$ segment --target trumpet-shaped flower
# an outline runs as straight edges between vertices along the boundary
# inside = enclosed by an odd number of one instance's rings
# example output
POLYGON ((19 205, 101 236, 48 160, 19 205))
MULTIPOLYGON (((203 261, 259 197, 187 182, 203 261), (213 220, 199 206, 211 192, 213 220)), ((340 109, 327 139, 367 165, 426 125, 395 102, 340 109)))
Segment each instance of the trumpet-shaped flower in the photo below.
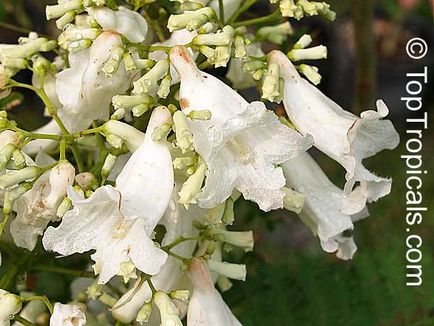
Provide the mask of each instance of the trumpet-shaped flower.
POLYGON ((123 263, 131 261, 137 269, 152 275, 157 274, 166 260, 167 254, 155 246, 152 240, 153 230, 164 214, 170 199, 173 187, 173 171, 171 158, 167 142, 163 140, 156 142, 152 139, 152 131, 157 127, 170 121, 171 117, 169 111, 165 108, 160 107, 155 109, 151 117, 143 144, 133 153, 116 180, 116 187, 108 186, 98 188, 89 198, 85 199, 69 188, 68 194, 73 204, 73 209, 65 214, 58 228, 49 227, 44 235, 43 242, 45 248, 59 253, 65 256, 75 253, 80 253, 94 249, 95 253, 91 256, 95 263, 94 268, 99 277, 99 283, 106 283, 115 275, 119 273, 123 263))
MULTIPOLYGON (((68 130, 74 132, 85 129, 91 124, 93 120, 100 119, 107 120, 109 116, 112 97, 117 94, 123 93, 131 86, 133 74, 127 71, 122 63, 111 77, 107 75, 102 71, 104 66, 111 57, 114 50, 123 46, 122 39, 118 33, 111 31, 106 31, 99 35, 95 40, 90 48, 69 54, 69 58, 70 68, 59 72, 56 76, 56 89, 59 100, 63 107, 58 110, 58 115, 68 130)), ((25 149, 27 153, 34 154, 39 150, 44 148, 54 143, 46 140, 36 140, 29 143, 25 149)), ((47 124, 34 132, 60 134, 60 129, 54 121, 51 121, 47 124)))
POLYGON ((354 227, 353 222, 368 215, 365 205, 359 213, 351 215, 347 214, 342 211, 342 201, 343 191, 333 184, 312 157, 308 153, 304 153, 296 158, 284 162, 281 166, 284 171, 288 186, 303 194, 305 199, 305 204, 299 215, 302 221, 310 228, 313 233, 319 237, 323 250, 327 252, 336 252, 337 257, 344 260, 351 259, 357 248, 352 237, 345 235, 345 231, 351 231, 354 227))
POLYGON ((11 233, 17 245, 32 251, 36 244, 38 236, 43 234, 43 232, 49 223, 59 219, 56 215, 57 210, 60 204, 66 195, 68 186, 72 186, 74 181, 75 171, 74 167, 68 162, 60 162, 57 166, 43 174, 35 183, 32 189, 19 198, 16 204, 16 209, 17 215, 15 219, 11 224, 11 233))
MULTIPOLYGON (((193 221, 202 219, 205 214, 204 210, 195 205, 186 210, 183 205, 178 203, 179 198, 178 193, 180 189, 180 185, 176 185, 174 189, 170 202, 160 224, 164 226, 166 230, 162 245, 167 245, 181 237, 192 237, 197 236, 198 230, 193 227, 193 221)), ((152 293, 147 283, 138 288, 135 286, 121 297, 111 310, 114 318, 124 323, 130 323, 137 315, 143 304, 151 299, 152 293)), ((185 274, 181 269, 182 262, 175 258, 169 256, 158 274, 154 275, 151 279, 155 287, 163 291, 170 291, 175 288, 185 274)), ((188 257, 192 255, 197 241, 186 241, 171 249, 176 254, 184 257, 188 257)), ((152 312, 150 320, 159 319, 158 313, 152 312)))
POLYGON ((194 110, 207 110, 211 112, 211 118, 207 120, 194 120, 188 121, 189 127, 193 135, 194 148, 204 159, 208 168, 205 186, 199 194, 197 199, 200 206, 206 208, 213 208, 228 198, 234 189, 239 190, 245 198, 257 202, 260 208, 266 211, 282 207, 284 194, 281 188, 286 184, 281 168, 274 166, 296 156, 310 147, 312 142, 310 137, 303 137, 295 131, 281 124, 275 114, 267 109, 263 103, 259 102, 249 103, 231 88, 216 78, 199 70, 187 50, 182 47, 173 47, 170 54, 170 59, 180 75, 181 80, 180 93, 180 103, 183 113, 188 114, 194 110))
POLYGON ((194 258, 189 269, 189 275, 194 287, 193 294, 190 300, 187 317, 187 322, 188 326, 218 326, 222 325, 229 326, 242 325, 232 313, 224 301, 220 294, 215 288, 206 262, 201 258, 194 258))
POLYGON ((79 307, 75 305, 69 305, 57 303, 54 306, 53 314, 50 319, 50 326, 82 326, 86 325, 86 317, 83 311, 81 311, 79 307))
POLYGON ((388 109, 382 100, 377 101, 377 111, 370 110, 362 112, 360 117, 342 109, 339 105, 331 100, 300 76, 286 55, 274 50, 270 55, 270 63, 277 63, 280 67, 280 71, 285 82, 284 91, 284 102, 286 111, 292 122, 300 133, 313 135, 314 146, 341 164, 346 170, 346 184, 344 188, 346 204, 344 208, 345 213, 352 214, 361 210, 367 201, 370 202, 388 194, 391 188, 391 179, 378 177, 366 169, 362 164, 362 160, 372 156, 384 149, 393 149, 399 144, 399 137, 390 120, 383 120, 388 114, 388 109), (361 182, 356 191, 351 193, 356 182, 361 182))
POLYGON ((105 7, 92 7, 87 9, 90 16, 106 31, 111 30, 124 35, 130 42, 140 43, 145 40, 148 29, 147 23, 143 16, 136 12, 121 6, 116 11, 105 7))

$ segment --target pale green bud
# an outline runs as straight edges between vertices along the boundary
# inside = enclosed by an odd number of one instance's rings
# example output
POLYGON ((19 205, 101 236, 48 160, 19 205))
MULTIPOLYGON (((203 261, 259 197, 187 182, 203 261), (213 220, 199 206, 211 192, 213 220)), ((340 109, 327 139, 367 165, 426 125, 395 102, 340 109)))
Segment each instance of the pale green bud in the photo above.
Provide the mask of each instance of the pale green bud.
POLYGON ((217 46, 215 50, 215 57, 214 64, 216 68, 221 67, 226 67, 226 66, 229 61, 231 57, 231 46, 217 46))
POLYGON ((242 59, 247 56, 246 44, 245 44, 243 36, 237 35, 234 40, 235 50, 235 57, 241 59, 242 59))
POLYGON ((123 140, 119 137, 115 135, 111 134, 108 134, 106 137, 107 142, 112 146, 117 149, 119 149, 121 148, 123 144, 123 140))
POLYGON ((104 124, 101 129, 104 135, 112 135, 116 136, 121 139, 124 140, 129 150, 133 152, 141 145, 144 139, 144 134, 140 131, 133 127, 128 124, 119 121, 111 120, 104 124))
POLYGON ((89 172, 82 172, 84 173, 80 173, 75 176, 75 180, 78 184, 79 186, 85 190, 96 190, 99 186, 97 178, 91 173, 89 172))
POLYGON ((230 44, 233 40, 234 35, 234 31, 232 27, 228 26, 225 26, 222 30, 216 33, 205 34, 201 34, 194 37, 192 42, 197 45, 203 45, 222 46, 226 46, 230 44))
POLYGON ((152 303, 145 303, 143 307, 140 309, 136 319, 136 322, 142 325, 143 324, 147 323, 152 312, 152 303))
POLYGON ((4 57, 2 59, 2 64, 3 64, 7 67, 11 68, 12 69, 26 69, 28 66, 28 61, 22 58, 4 57))
POLYGON ((215 61, 216 54, 215 50, 210 47, 203 45, 199 47, 199 51, 206 57, 207 57, 209 63, 213 64, 215 61))
POLYGON ((8 323, 9 325, 9 320, 11 319, 21 310, 22 306, 22 302, 21 298, 4 290, 0 289, 0 320, 3 324, 4 321, 8 321, 7 325, 8 323))
POLYGON ((301 7, 305 14, 310 15, 308 16, 318 15, 318 11, 316 6, 314 3, 307 0, 298 0, 297 2, 297 6, 301 7))
POLYGON ((140 104, 138 105, 133 107, 132 109, 132 113, 134 117, 139 117, 143 115, 145 113, 150 109, 150 105, 148 104, 140 104))
POLYGON ((33 166, 31 167, 27 167, 23 169, 16 171, 6 173, 0 176, 0 189, 5 189, 16 185, 22 182, 32 180, 38 177, 43 171, 42 169, 38 167, 33 166))
POLYGON ((190 176, 184 183, 181 190, 178 194, 179 194, 179 203, 184 205, 187 209, 190 204, 196 204, 197 202, 196 198, 202 186, 205 176, 206 170, 207 172, 207 167, 204 161, 201 161, 195 173, 190 176))
POLYGON ((173 299, 183 302, 188 302, 190 298, 191 294, 189 290, 175 290, 170 292, 170 297, 173 299))
POLYGON ((332 21, 334 21, 336 17, 336 13, 334 11, 330 10, 330 5, 324 2, 318 3, 317 1, 315 4, 319 13, 324 16, 328 19, 332 21))
POLYGON ((193 136, 188 126, 187 119, 186 115, 181 111, 176 111, 173 116, 173 118, 175 129, 176 141, 177 145, 182 151, 182 153, 193 150, 193 136))
POLYGON ((106 293, 104 293, 99 297, 99 301, 100 301, 104 304, 110 307, 112 307, 116 304, 117 300, 117 299, 113 297, 106 293))
POLYGON ((35 53, 40 52, 44 52, 52 50, 57 44, 55 41, 50 41, 45 38, 30 39, 27 43, 20 44, 9 48, 2 49, 1 54, 2 59, 5 58, 31 58, 35 53))
POLYGON ((156 92, 158 87, 157 86, 158 81, 165 77, 168 73, 170 67, 169 60, 165 59, 165 60, 158 61, 152 69, 138 80, 133 83, 134 87, 133 92, 135 94, 143 94, 156 92))
POLYGON ((262 98, 270 101, 271 102, 275 102, 280 95, 280 69, 278 63, 270 63, 262 86, 262 98))
POLYGON ((263 40, 267 40, 276 44, 282 44, 287 38, 287 36, 292 34, 293 30, 289 22, 285 22, 283 23, 278 25, 272 26, 267 26, 263 27, 258 30, 257 35, 258 38, 263 40))
POLYGON ((222 218, 222 222, 227 225, 232 225, 234 221, 234 202, 231 197, 226 200, 226 203, 224 213, 222 218))
POLYGON ((223 241, 229 244, 242 248, 246 251, 252 251, 254 244, 253 231, 239 231, 241 232, 233 231, 229 231, 222 229, 217 228, 210 231, 212 236, 214 237, 216 236, 223 241))
POLYGON ((58 18, 70 11, 82 11, 83 9, 83 1, 81 0, 71 0, 69 1, 63 1, 61 4, 49 6, 46 6, 46 16, 47 20, 50 20, 54 18, 58 18))
POLYGON ((265 70, 263 69, 259 69, 255 71, 252 75, 253 79, 257 81, 261 80, 263 77, 265 73, 265 70))
POLYGON ((311 44, 312 42, 312 37, 308 34, 303 34, 298 41, 294 44, 293 49, 301 49, 305 48, 311 44))
POLYGON ((9 161, 10 161, 12 157, 15 150, 16 150, 16 146, 14 144, 8 143, 0 149, 0 171, 4 169, 9 161))
POLYGON ((103 166, 101 170, 101 176, 104 178, 108 177, 113 169, 117 159, 117 156, 114 155, 109 153, 106 158, 104 162, 103 166))
POLYGON ((295 4, 294 0, 281 0, 279 6, 282 13, 282 16, 287 17, 293 17, 297 19, 298 20, 302 18, 303 16, 303 9, 295 4))
POLYGON ((183 326, 179 316, 179 311, 175 304, 172 302, 167 294, 161 291, 156 292, 154 295, 154 299, 153 301, 158 308, 159 308, 161 320, 161 325, 174 326, 183 326))
POLYGON ((321 76, 318 72, 318 68, 316 67, 304 64, 300 64, 302 65, 298 66, 298 70, 310 80, 314 85, 318 85, 321 81, 322 77, 321 76))
POLYGON ((171 74, 167 74, 162 80, 158 89, 157 95, 161 98, 165 99, 169 94, 170 92, 171 83, 172 79, 170 75, 171 74))
POLYGON ((124 109, 116 109, 113 113, 110 118, 112 120, 120 120, 124 118, 126 113, 126 110, 124 109))
POLYGON ((211 111, 207 110, 192 110, 188 115, 189 118, 195 120, 210 120, 212 116, 212 115, 211 111))
POLYGON ((195 11, 186 12, 182 14, 176 15, 170 15, 168 22, 168 28, 170 32, 186 28, 187 30, 192 31, 197 29, 213 18, 215 18, 215 13, 213 9, 209 7, 205 7, 195 11))
POLYGON ((231 263, 215 261, 211 259, 207 261, 208 266, 210 270, 215 272, 228 278, 233 279, 245 281, 247 272, 246 267, 245 265, 239 264, 235 264, 231 263))
POLYGON ((73 207, 71 199, 67 197, 65 197, 59 206, 56 212, 56 216, 60 218, 61 218, 73 207))
POLYGON ((13 153, 12 157, 15 162, 18 166, 24 166, 26 162, 26 158, 22 152, 20 150, 16 149, 13 153))
POLYGON ((59 28, 57 29, 62 29, 67 25, 75 20, 76 14, 76 12, 74 11, 70 11, 68 12, 67 12, 58 19, 56 21, 56 26, 59 28))
POLYGON ((225 292, 231 289, 233 285, 231 281, 228 278, 221 275, 220 274, 217 280, 217 284, 219 288, 222 292, 225 292))
POLYGON ((113 49, 113 50, 109 59, 104 65, 101 70, 105 73, 106 76, 112 77, 117 71, 122 61, 124 53, 124 51, 123 47, 119 46, 118 46, 113 49))
POLYGON ((103 294, 102 289, 102 285, 101 285, 96 282, 93 282, 86 290, 86 294, 88 298, 92 300, 96 300, 103 294))
POLYGON ((292 211, 296 213, 300 213, 304 207, 305 199, 304 195, 289 188, 284 187, 281 189, 285 192, 285 196, 283 200, 284 208, 290 211, 292 211))
POLYGON ((295 49, 291 50, 288 54, 288 56, 291 61, 310 60, 314 60, 323 59, 327 58, 327 49, 324 45, 320 45, 311 48, 305 49, 295 49))
POLYGON ((42 56, 40 55, 36 55, 32 57, 33 65, 33 70, 37 75, 41 76, 45 76, 46 74, 50 69, 51 65, 50 61, 49 61, 42 56))
POLYGON ((203 4, 196 2, 188 2, 180 1, 181 3, 180 10, 185 12, 186 11, 195 11, 204 7, 203 4))
POLYGON ((32 184, 30 183, 23 183, 18 186, 7 192, 6 193, 4 198, 3 211, 4 215, 9 215, 12 211, 14 202, 21 197, 25 193, 32 188, 32 184))
POLYGON ((83 40, 71 42, 68 44, 68 48, 67 48, 71 53, 75 53, 84 49, 85 49, 89 48, 92 44, 92 40, 88 39, 85 39, 83 40))
POLYGON ((123 58, 124 64, 127 71, 134 71, 138 69, 131 54, 132 53, 127 52, 125 54, 124 52, 123 58))
POLYGON ((160 141, 166 138, 172 127, 172 125, 168 123, 165 123, 158 127, 157 127, 153 130, 152 137, 153 141, 158 142, 156 141, 160 141))
POLYGON ((130 110, 134 107, 143 104, 149 105, 154 102, 153 101, 152 97, 144 94, 140 94, 142 95, 117 95, 112 98, 112 102, 115 109, 117 109, 121 108, 130 110))
POLYGON ((150 59, 134 59, 134 62, 138 70, 147 69, 149 69, 155 66, 155 61, 150 59))
POLYGON ((205 34, 214 33, 219 29, 219 25, 217 23, 213 22, 208 22, 203 25, 203 26, 198 29, 198 34, 205 34))
POLYGON ((254 72, 258 70, 259 69, 263 69, 267 67, 267 66, 266 62, 259 60, 253 60, 245 62, 242 67, 244 73, 245 72, 254 72))

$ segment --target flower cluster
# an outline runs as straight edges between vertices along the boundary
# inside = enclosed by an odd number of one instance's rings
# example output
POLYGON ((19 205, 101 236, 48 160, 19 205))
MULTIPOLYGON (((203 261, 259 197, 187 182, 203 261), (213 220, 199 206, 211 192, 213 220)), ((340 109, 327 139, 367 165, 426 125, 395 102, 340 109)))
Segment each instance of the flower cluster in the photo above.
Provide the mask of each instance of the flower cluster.
MULTIPOLYGON (((281 0, 275 13, 257 19, 239 20, 253 3, 234 0, 155 1, 59 0, 58 4, 46 7, 47 20, 55 19, 61 33, 56 40, 31 33, 16 45, 0 45, 0 96, 7 102, 12 89, 29 88, 39 96, 51 121, 34 131, 23 130, 5 111, 0 111, 0 184, 3 212, 0 233, 8 244, 26 249, 26 258, 37 260, 41 252, 55 262, 60 258, 78 254, 88 261, 88 269, 72 285, 71 303, 54 305, 44 296, 10 293, 28 261, 9 271, 0 281, 0 315, 1 325, 9 325, 11 319, 31 324, 42 318, 52 326, 109 325, 115 320, 124 324, 181 325, 185 315, 189 326, 240 325, 214 285, 224 291, 232 287, 230 279, 246 280, 246 265, 226 261, 228 250, 253 250, 253 231, 234 231, 234 203, 242 197, 255 203, 264 212, 283 208, 295 212, 320 240, 323 249, 345 260, 351 259, 357 248, 352 236, 355 221, 367 216, 367 204, 389 194, 392 180, 377 176, 364 167, 362 160, 383 150, 396 148, 399 138, 391 122, 385 119, 389 111, 382 101, 377 101, 377 111, 364 111, 359 117, 343 109, 314 87, 322 80, 317 68, 304 62, 326 58, 328 49, 321 45, 310 47, 313 40, 308 33, 293 41, 287 54, 277 50, 264 54, 262 44, 269 42, 279 46, 292 39, 293 29, 286 17, 300 18, 320 14, 334 20, 334 14, 327 4, 303 0, 281 0), (307 151, 312 145, 342 165, 347 172, 344 190, 334 185, 307 151), (235 90, 257 85, 262 99, 283 104, 288 118, 279 116, 260 101, 248 101, 235 90), (32 85, 18 82, 14 77, 23 68, 33 71, 32 85), (227 67, 230 86, 211 73, 213 68, 227 67), (45 53, 53 50, 58 55, 51 62, 45 53), (257 21, 262 24, 260 28, 252 28, 257 21)), ((6 264, 14 253, 6 250, 6 264)))

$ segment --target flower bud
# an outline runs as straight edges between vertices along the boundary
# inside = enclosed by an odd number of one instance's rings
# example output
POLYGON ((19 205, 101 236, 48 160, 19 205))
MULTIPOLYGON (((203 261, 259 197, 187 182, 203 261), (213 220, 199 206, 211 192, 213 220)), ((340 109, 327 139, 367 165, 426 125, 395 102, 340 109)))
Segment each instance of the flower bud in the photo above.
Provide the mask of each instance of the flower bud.
POLYGON ((142 132, 133 127, 128 124, 118 121, 111 120, 107 122, 102 126, 102 131, 106 136, 111 135, 115 136, 125 141, 125 143, 130 151, 133 152, 142 144, 145 136, 142 132))
POLYGON ((96 190, 99 186, 97 178, 91 173, 89 172, 85 172, 75 175, 75 179, 78 184, 82 189, 87 190, 96 190))
POLYGON ((83 1, 81 0, 71 0, 69 1, 62 1, 62 3, 57 5, 46 6, 46 16, 47 20, 50 20, 54 18, 58 18, 70 11, 79 11, 83 9, 82 4, 83 6, 83 1))
POLYGON ((294 44, 293 49, 301 49, 305 48, 311 44, 312 42, 312 37, 308 34, 303 34, 298 41, 294 44))
POLYGON ((219 276, 217 280, 217 284, 221 291, 224 292, 225 292, 232 288, 233 284, 232 283, 227 277, 220 275, 219 276))
POLYGON ((25 193, 32 188, 32 184, 30 183, 23 183, 18 186, 7 192, 6 193, 4 199, 3 209, 3 213, 4 215, 8 215, 12 212, 13 206, 16 200, 22 196, 25 193))
POLYGON ((22 306, 22 302, 20 298, 16 295, 10 293, 1 289, 0 290, 0 324, 3 325, 9 325, 11 319, 21 310, 22 306))
POLYGON ((176 306, 170 299, 168 295, 163 292, 159 291, 154 294, 154 298, 153 301, 159 309, 160 312, 161 322, 162 325, 182 326, 182 323, 178 314, 179 312, 176 306))
POLYGON ((304 195, 289 188, 283 186, 282 190, 284 191, 285 195, 283 202, 284 204, 284 208, 290 211, 292 211, 296 213, 300 213, 302 211, 304 204, 304 195))
POLYGON ((56 212, 56 216, 60 218, 62 218, 66 213, 68 211, 73 207, 71 199, 67 197, 66 196, 60 204, 56 212))
POLYGON ((62 29, 66 26, 74 21, 76 17, 76 12, 72 10, 67 12, 58 19, 56 21, 56 25, 58 29, 62 29))
POLYGON ((234 40, 235 50, 235 57, 241 59, 245 58, 247 55, 247 51, 245 42, 243 37, 239 35, 237 35, 234 40))
POLYGON ((172 77, 168 73, 162 80, 158 89, 157 94, 159 97, 164 99, 169 95, 170 91, 171 84, 172 80, 172 77))
POLYGON ((136 272, 136 268, 134 264, 133 264, 130 259, 129 261, 122 262, 120 266, 120 269, 117 275, 121 276, 123 279, 124 283, 129 283, 127 282, 131 279, 137 279, 138 277, 136 272))
POLYGON ((270 63, 263 83, 262 90, 263 91, 262 98, 266 99, 272 102, 276 101, 277 99, 280 95, 280 72, 279 65, 275 63, 270 63))
POLYGON ((327 49, 324 45, 320 45, 311 48, 305 49, 295 49, 291 50, 288 54, 288 58, 292 61, 309 60, 314 60, 323 59, 327 58, 327 49))
POLYGON ((104 65, 101 70, 105 73, 105 75, 112 78, 117 71, 122 61, 124 53, 124 48, 120 46, 116 46, 112 51, 111 55, 109 59, 104 65))
POLYGON ((27 167, 23 169, 3 174, 0 178, 0 189, 4 190, 5 189, 16 185, 24 181, 26 181, 34 179, 39 176, 42 172, 42 171, 43 170, 38 167, 33 166, 31 167, 27 167))
POLYGON ((217 236, 221 238, 221 240, 232 245, 242 248, 246 251, 251 251, 254 245, 253 232, 251 231, 243 231, 239 232, 233 231, 229 231, 222 229, 212 229, 211 234, 213 237, 217 236))
POLYGON ((112 171, 118 157, 109 153, 106 158, 104 162, 104 164, 101 170, 101 175, 103 178, 107 178, 110 175, 111 171, 112 171))
POLYGON ((189 118, 195 120, 210 120, 212 116, 211 111, 207 110, 192 110, 188 115, 189 118))
POLYGON ((195 157, 191 157, 187 156, 188 157, 179 157, 174 159, 173 162, 174 169, 178 169, 179 170, 184 169, 196 163, 197 163, 197 161, 195 157))
POLYGON ((190 31, 197 29, 206 23, 214 17, 215 17, 215 13, 213 9, 209 7, 205 7, 194 11, 186 12, 182 14, 176 15, 170 15, 168 22, 168 28, 170 32, 177 30, 183 29, 185 28, 190 31))
POLYGON ((176 111, 173 116, 173 118, 175 129, 176 140, 177 146, 181 149, 182 153, 193 150, 193 137, 189 129, 187 122, 187 118, 182 111, 176 111))
POLYGON ((318 72, 318 68, 316 67, 304 64, 300 64, 302 65, 298 66, 298 70, 315 85, 318 85, 321 81, 322 77, 318 72))
POLYGON ((207 264, 209 268, 209 269, 219 274, 229 278, 232 279, 240 280, 245 281, 247 272, 246 267, 245 265, 239 264, 235 264, 224 262, 219 262, 211 259, 207 261, 207 264))
POLYGON ((261 40, 267 40, 276 44, 282 44, 287 38, 287 36, 292 34, 293 30, 289 22, 286 22, 281 24, 273 26, 266 26, 259 29, 257 33, 257 37, 261 40))
POLYGON ((184 205, 188 209, 189 205, 198 203, 196 199, 199 192, 202 187, 202 184, 204 180, 207 169, 206 162, 202 161, 194 174, 191 175, 184 183, 181 190, 178 194, 179 194, 179 203, 184 205))
POLYGON ((184 302, 188 302, 189 299, 191 295, 191 292, 188 290, 173 290, 175 291, 171 291, 169 295, 173 299, 184 302))
POLYGON ((162 60, 157 62, 153 68, 143 76, 139 79, 133 83, 134 88, 133 89, 133 94, 149 94, 151 95, 156 93, 158 88, 157 83, 168 74, 170 65, 168 60, 162 60))
POLYGON ((136 322, 142 325, 143 324, 147 323, 152 312, 152 303, 145 303, 141 309, 139 311, 136 320, 136 322))

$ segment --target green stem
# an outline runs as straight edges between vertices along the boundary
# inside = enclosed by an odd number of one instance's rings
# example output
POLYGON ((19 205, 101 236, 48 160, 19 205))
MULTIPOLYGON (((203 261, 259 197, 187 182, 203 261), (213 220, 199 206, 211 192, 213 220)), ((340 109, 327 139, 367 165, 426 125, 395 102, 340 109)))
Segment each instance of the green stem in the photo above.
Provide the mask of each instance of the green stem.
POLYGON ((224 7, 223 0, 219 0, 218 3, 219 1, 219 15, 220 21, 223 25, 225 22, 225 18, 224 7))
POLYGON ((233 24, 234 27, 247 26, 262 24, 280 20, 282 16, 280 10, 276 10, 276 11, 266 16, 261 17, 243 21, 237 22, 233 24))
POLYGON ((146 280, 151 290, 153 296, 157 291, 151 280, 151 278, 149 278, 146 280))
POLYGON ((247 0, 229 19, 228 23, 234 23, 240 15, 246 11, 254 4, 259 0, 247 0))
POLYGON ((22 317, 18 315, 15 315, 14 320, 14 321, 19 323, 25 326, 34 326, 36 325, 32 323, 26 319, 25 319, 22 317))
POLYGON ((181 243, 187 241, 199 240, 201 238, 199 237, 184 237, 182 236, 180 237, 171 243, 162 247, 162 250, 169 250, 181 243))

